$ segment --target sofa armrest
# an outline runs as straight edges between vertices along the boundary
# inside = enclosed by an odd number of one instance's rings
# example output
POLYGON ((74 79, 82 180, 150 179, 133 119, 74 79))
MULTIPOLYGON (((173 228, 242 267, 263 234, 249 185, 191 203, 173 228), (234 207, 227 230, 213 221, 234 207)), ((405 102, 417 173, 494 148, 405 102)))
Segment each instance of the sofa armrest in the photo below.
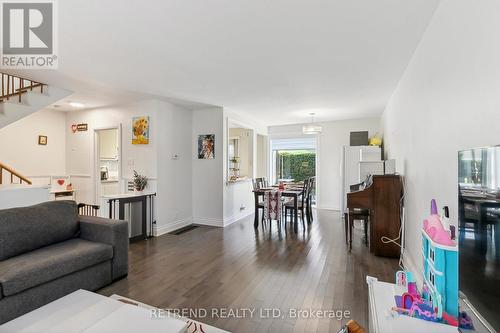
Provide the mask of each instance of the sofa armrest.
POLYGON ((108 244, 113 246, 112 273, 112 279, 114 280, 126 276, 128 273, 128 260, 129 238, 128 221, 115 220, 97 217, 85 216, 79 215, 80 229, 80 238, 90 241, 108 244))

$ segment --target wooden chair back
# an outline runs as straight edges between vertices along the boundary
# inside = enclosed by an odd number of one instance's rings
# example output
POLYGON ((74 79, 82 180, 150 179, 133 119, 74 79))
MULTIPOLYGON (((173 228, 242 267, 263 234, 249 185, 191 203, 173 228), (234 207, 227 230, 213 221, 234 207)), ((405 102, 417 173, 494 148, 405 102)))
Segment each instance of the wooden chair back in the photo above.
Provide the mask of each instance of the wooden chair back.
POLYGON ((302 206, 304 207, 305 203, 306 204, 310 194, 310 179, 306 179, 303 183, 303 193, 301 199, 302 206))
POLYGON ((308 194, 309 198, 312 198, 313 195, 315 195, 316 183, 316 177, 314 176, 312 177, 310 177, 308 181, 309 181, 309 192, 308 194))
POLYGON ((253 189, 256 190, 267 187, 267 182, 264 177, 258 177, 260 178, 256 178, 252 179, 253 189))

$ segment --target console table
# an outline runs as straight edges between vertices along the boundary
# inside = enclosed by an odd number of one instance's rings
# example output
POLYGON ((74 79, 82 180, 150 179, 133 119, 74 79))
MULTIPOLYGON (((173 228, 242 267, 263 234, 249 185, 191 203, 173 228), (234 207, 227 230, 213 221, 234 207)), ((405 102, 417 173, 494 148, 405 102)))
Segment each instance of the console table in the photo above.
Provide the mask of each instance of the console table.
POLYGON ((107 199, 109 206, 109 219, 117 219, 117 207, 118 209, 118 220, 125 220, 125 205, 129 205, 130 209, 132 203, 141 203, 141 208, 140 213, 141 221, 140 234, 136 234, 131 221, 129 221, 130 241, 142 240, 152 236, 153 232, 154 216, 154 199, 157 193, 151 192, 130 192, 132 193, 109 195, 102 196, 107 199))

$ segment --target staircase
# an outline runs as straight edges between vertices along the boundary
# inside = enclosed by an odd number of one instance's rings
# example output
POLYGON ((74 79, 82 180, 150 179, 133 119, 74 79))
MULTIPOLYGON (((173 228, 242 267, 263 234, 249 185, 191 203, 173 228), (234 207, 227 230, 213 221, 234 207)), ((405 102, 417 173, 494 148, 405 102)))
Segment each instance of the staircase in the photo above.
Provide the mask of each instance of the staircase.
POLYGON ((0 129, 18 120, 44 108, 71 94, 70 91, 18 76, 17 75, 0 72, 1 79, 0 82, 1 89, 0 104, 0 129))
POLYGON ((0 163, 0 185, 7 184, 25 184, 30 185, 33 183, 32 182, 22 175, 4 164, 0 163), (4 173, 7 173, 8 178, 7 176, 8 181, 4 183, 4 173))

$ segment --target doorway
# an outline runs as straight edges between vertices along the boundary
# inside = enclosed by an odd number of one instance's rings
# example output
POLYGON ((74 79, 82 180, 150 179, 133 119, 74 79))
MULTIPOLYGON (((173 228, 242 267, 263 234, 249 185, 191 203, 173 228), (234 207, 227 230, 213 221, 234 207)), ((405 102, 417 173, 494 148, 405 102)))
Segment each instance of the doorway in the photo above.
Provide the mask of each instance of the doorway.
MULTIPOLYGON (((317 163, 318 159, 317 152, 317 139, 310 137, 299 137, 295 138, 276 138, 270 140, 270 176, 271 184, 278 184, 282 182, 286 183, 290 182, 301 182, 311 177, 316 177, 318 173, 317 163)), ((313 197, 313 205, 317 200, 316 195, 317 191, 313 197)), ((316 178, 316 185, 320 179, 316 178)))
POLYGON ((276 184, 282 181, 285 182, 299 182, 311 177, 316 176, 316 162, 317 158, 316 149, 316 138, 288 138, 286 139, 272 139, 270 153, 271 183, 276 184))
POLYGON ((118 194, 122 192, 121 172, 122 168, 121 159, 121 126, 107 128, 95 129, 95 155, 94 159, 95 163, 94 168, 95 190, 95 202, 102 207, 101 212, 106 211, 106 200, 104 197, 118 194))

